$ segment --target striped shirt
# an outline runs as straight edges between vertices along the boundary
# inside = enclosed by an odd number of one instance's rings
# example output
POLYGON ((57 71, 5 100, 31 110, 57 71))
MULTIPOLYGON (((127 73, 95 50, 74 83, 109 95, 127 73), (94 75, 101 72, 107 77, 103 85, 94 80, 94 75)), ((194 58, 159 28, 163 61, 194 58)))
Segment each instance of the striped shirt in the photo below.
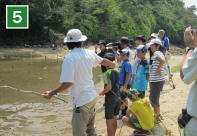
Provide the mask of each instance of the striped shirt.
POLYGON ((162 76, 157 75, 155 74, 157 70, 160 63, 161 62, 156 59, 156 58, 160 56, 164 59, 165 59, 165 58, 162 52, 160 51, 156 51, 152 57, 151 59, 153 60, 151 71, 151 75, 150 82, 154 82, 165 81, 164 74, 164 66, 162 66, 161 70, 160 68, 162 75, 162 76))

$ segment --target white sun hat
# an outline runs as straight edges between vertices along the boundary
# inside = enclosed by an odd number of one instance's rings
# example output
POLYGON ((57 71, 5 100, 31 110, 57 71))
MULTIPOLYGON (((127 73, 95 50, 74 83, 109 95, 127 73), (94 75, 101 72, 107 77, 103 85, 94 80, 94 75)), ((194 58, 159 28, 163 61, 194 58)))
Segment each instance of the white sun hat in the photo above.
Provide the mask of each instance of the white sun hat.
POLYGON ((151 37, 158 38, 158 34, 154 33, 153 34, 152 32, 151 37))
POLYGON ((88 38, 84 35, 82 35, 81 31, 78 29, 72 29, 68 31, 67 35, 68 36, 64 38, 64 43, 73 42, 79 42, 84 41, 88 38))

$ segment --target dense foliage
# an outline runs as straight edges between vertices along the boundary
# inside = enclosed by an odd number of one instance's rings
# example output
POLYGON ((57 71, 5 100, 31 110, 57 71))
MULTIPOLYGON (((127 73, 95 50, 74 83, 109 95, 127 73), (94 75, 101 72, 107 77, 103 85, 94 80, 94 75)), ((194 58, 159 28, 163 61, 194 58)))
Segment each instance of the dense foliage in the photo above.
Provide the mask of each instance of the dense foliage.
POLYGON ((27 43, 36 44, 45 44, 48 42, 54 43, 58 34, 66 35, 67 31, 72 28, 78 28, 88 37, 88 41, 96 42, 100 39, 105 39, 107 42, 119 40, 123 35, 134 39, 137 35, 142 34, 149 37, 152 32, 158 32, 159 29, 164 29, 171 42, 177 44, 183 44, 183 34, 186 27, 191 26, 197 29, 197 17, 194 13, 197 7, 193 6, 186 8, 184 6, 184 2, 177 0, 1 0, 1 45, 19 45, 27 43), (29 5, 29 30, 15 30, 17 29, 10 30, 6 29, 5 25, 6 21, 6 5, 29 5))

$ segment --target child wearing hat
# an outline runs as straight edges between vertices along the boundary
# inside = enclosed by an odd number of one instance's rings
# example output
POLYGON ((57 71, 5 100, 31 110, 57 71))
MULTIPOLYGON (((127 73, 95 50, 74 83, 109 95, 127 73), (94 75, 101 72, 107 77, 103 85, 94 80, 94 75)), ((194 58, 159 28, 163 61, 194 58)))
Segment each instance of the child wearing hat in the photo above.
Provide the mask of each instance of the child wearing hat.
POLYGON ((134 136, 138 136, 146 134, 151 129, 153 128, 154 124, 154 118, 153 113, 151 109, 151 107, 147 99, 146 98, 142 99, 139 98, 139 92, 135 89, 130 89, 128 95, 129 100, 133 103, 132 104, 128 111, 127 109, 126 117, 125 115, 122 119, 122 122, 129 127, 135 129, 134 134, 134 136))
MULTIPOLYGON (((132 68, 131 64, 129 60, 129 56, 131 55, 129 51, 130 50, 124 49, 120 51, 120 57, 123 62, 120 72, 120 76, 119 87, 122 88, 120 87, 125 87, 126 89, 130 89, 131 87, 131 78, 132 68)), ((120 96, 122 101, 121 102, 121 107, 120 107, 122 111, 122 113, 118 118, 118 119, 122 119, 122 117, 126 115, 126 113, 128 106, 127 108, 128 102, 127 97, 127 93, 121 92, 120 91, 120 96)))
POLYGON ((139 95, 139 96, 142 100, 145 96, 145 92, 147 89, 147 84, 149 81, 150 76, 149 65, 147 59, 146 60, 145 56, 147 52, 147 49, 145 45, 140 45, 137 47, 134 48, 137 50, 137 56, 140 60, 139 62, 138 60, 137 66, 135 70, 135 79, 132 80, 134 80, 134 84, 133 88, 137 89, 138 90, 140 94, 139 95))
MULTIPOLYGON (((111 67, 107 67, 106 66, 107 70, 104 74, 105 89, 99 93, 100 96, 105 95, 105 116, 107 127, 107 132, 108 136, 112 135, 116 135, 115 134, 117 127, 117 116, 119 113, 120 108, 119 91, 119 86, 118 88, 119 80, 119 73, 117 70, 113 69, 109 68, 111 67)), ((107 60, 114 61, 115 59, 115 57, 113 53, 106 53, 104 56, 104 58, 109 59, 107 60)))
MULTIPOLYGON (((137 66, 137 64, 140 60, 137 55, 137 50, 135 50, 134 58, 133 67, 132 75, 132 79, 135 79, 135 70, 137 66)), ((145 45, 146 39, 146 37, 142 35, 138 35, 136 38, 135 43, 137 48, 139 45, 145 45)), ((134 84, 134 80, 132 80, 132 87, 130 88, 133 88, 134 84)))
POLYGON ((162 52, 161 53, 162 47, 162 42, 158 39, 153 39, 152 41, 151 39, 150 45, 151 49, 154 54, 152 58, 153 60, 151 71, 150 86, 150 93, 149 98, 151 102, 152 107, 154 107, 155 118, 156 122, 159 118, 160 116, 160 119, 163 119, 163 117, 160 113, 160 105, 159 103, 160 93, 162 90, 165 82, 164 73, 164 68, 165 58, 162 52))

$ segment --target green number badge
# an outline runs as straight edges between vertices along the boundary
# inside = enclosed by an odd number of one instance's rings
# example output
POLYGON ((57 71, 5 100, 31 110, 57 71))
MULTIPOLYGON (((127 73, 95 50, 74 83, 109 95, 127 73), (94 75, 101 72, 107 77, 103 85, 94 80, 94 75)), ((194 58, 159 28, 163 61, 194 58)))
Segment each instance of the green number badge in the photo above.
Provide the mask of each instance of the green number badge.
POLYGON ((29 5, 6 5, 6 29, 29 29, 29 5))

